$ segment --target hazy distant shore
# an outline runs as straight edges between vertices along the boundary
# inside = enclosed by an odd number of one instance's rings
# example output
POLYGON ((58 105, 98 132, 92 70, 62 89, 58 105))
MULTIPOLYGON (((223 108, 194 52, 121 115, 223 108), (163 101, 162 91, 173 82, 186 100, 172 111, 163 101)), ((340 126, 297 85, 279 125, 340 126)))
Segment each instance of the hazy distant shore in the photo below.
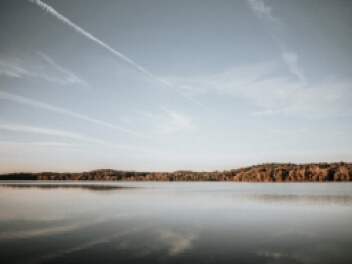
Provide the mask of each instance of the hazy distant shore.
POLYGON ((340 162, 336 163, 318 163, 302 164, 280 163, 275 163, 255 165, 248 167, 219 172, 220 171, 206 172, 180 171, 170 172, 147 172, 121 171, 109 169, 96 170, 88 172, 76 173, 60 173, 52 172, 30 173, 13 173, 0 175, 0 180, 51 180, 74 181, 222 181, 245 182, 312 182, 343 181, 352 181, 352 163, 340 162))

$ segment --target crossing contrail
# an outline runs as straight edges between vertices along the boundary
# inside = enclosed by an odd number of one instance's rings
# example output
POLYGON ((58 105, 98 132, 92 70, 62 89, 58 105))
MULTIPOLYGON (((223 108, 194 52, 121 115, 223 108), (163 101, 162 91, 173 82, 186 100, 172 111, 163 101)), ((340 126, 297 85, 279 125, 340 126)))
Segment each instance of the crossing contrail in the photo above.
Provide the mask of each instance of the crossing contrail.
POLYGON ((176 87, 165 80, 155 75, 144 68, 131 59, 111 47, 91 34, 80 27, 58 12, 53 8, 49 5, 39 0, 28 0, 31 2, 36 4, 44 10, 52 15, 62 22, 70 27, 74 30, 82 35, 98 44, 112 53, 121 59, 125 61, 153 79, 158 81, 174 90, 180 95, 196 104, 210 112, 213 112, 209 108, 200 102, 193 98, 183 93, 176 87))

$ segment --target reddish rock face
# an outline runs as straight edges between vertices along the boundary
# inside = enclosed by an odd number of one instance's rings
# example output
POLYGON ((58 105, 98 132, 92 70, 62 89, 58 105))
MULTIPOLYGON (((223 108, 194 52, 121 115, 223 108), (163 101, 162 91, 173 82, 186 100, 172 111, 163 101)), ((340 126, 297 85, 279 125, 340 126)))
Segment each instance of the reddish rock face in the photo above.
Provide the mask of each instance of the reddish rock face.
POLYGON ((264 164, 243 168, 220 172, 202 172, 180 171, 169 173, 134 172, 128 171, 101 170, 79 173, 58 173, 46 172, 34 174, 28 173, 24 173, 0 175, 0 180, 71 180, 124 181, 223 181, 246 182, 302 182, 317 181, 321 182, 332 181, 352 181, 352 163, 347 163, 341 162, 337 163, 301 164, 299 165, 289 163, 285 164, 274 163, 268 164, 264 164))

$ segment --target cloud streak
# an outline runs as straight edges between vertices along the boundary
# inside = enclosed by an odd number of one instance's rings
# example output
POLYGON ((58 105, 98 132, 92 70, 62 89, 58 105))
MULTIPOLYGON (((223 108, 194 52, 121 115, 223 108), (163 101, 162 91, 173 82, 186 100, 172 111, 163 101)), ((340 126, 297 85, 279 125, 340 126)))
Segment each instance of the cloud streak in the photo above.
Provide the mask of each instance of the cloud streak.
MULTIPOLYGON (((64 108, 55 106, 39 101, 20 96, 5 92, 0 91, 0 99, 12 101, 21 104, 35 107, 43 109, 60 114, 66 115, 75 118, 82 120, 105 127, 116 130, 125 134, 159 143, 166 145, 172 146, 176 146, 176 144, 170 141, 136 132, 117 126, 113 124, 96 119, 64 108)), ((159 151, 146 148, 135 147, 127 146, 123 146, 104 141, 99 139, 89 138, 78 134, 68 133, 64 132, 60 134, 57 130, 56 136, 63 136, 74 138, 79 140, 83 140, 92 142, 100 144, 110 148, 117 149, 123 149, 132 150, 140 152, 146 152, 154 154, 156 153, 160 153, 159 151)), ((180 130, 180 125, 183 125, 184 129, 187 124, 181 122, 187 122, 191 120, 183 120, 182 117, 174 116, 173 119, 173 129, 176 129, 176 124, 180 130)), ((32 132, 40 131, 44 133, 45 132, 48 134, 52 132, 54 136, 55 131, 47 130, 44 128, 42 131, 39 127, 36 131, 36 129, 32 130, 32 132)), ((187 145, 177 144, 178 147, 181 147, 187 149, 192 147, 187 145)))
POLYGON ((130 135, 155 141, 162 142, 161 140, 153 137, 131 131, 113 124, 96 119, 67 109, 55 106, 42 102, 34 100, 24 97, 5 92, 0 91, 0 99, 12 101, 17 103, 36 107, 51 111, 57 113, 62 114, 79 119, 83 120, 106 127, 111 128, 130 135))
POLYGON ((33 148, 40 148, 38 149, 48 148, 58 150, 65 150, 63 151, 72 150, 78 150, 75 145, 67 143, 59 142, 26 142, 2 141, 0 139, 0 152, 7 152, 14 149, 28 149, 33 150, 33 148))
POLYGON ((84 86, 88 86, 88 83, 77 76, 73 73, 66 69, 60 66, 52 59, 48 56, 42 53, 38 52, 38 54, 46 63, 46 65, 35 65, 34 59, 29 63, 19 59, 10 59, 0 58, 0 75, 6 76, 12 78, 27 78, 31 79, 38 78, 43 79, 49 82, 63 85, 72 84, 76 84, 84 86), (48 68, 48 64, 50 65, 48 68))
POLYGON ((255 15, 263 24, 264 26, 269 32, 275 41, 282 51, 281 52, 281 56, 283 61, 287 66, 292 74, 302 83, 306 83, 306 78, 303 72, 299 67, 298 62, 299 57, 295 52, 287 48, 285 44, 282 40, 282 37, 285 33, 283 24, 280 19, 276 18, 272 13, 272 8, 266 5, 263 0, 246 0, 251 10, 255 15))
POLYGON ((71 72, 63 68, 59 65, 53 60, 48 56, 40 52, 38 52, 38 53, 44 60, 50 64, 60 72, 66 75, 66 82, 69 83, 80 84, 86 86, 87 84, 88 83, 81 79, 71 72))
POLYGON ((173 82, 177 83, 182 87, 186 87, 184 90, 190 93, 214 93, 219 96, 231 96, 248 101, 259 109, 254 109, 251 111, 253 116, 277 115, 296 116, 307 118, 323 118, 341 116, 351 116, 352 112, 352 106, 349 100, 352 95, 350 80, 337 80, 333 78, 325 78, 321 82, 314 84, 307 84, 300 82, 292 82, 290 79, 275 75, 279 65, 275 63, 260 63, 249 67, 237 67, 224 72, 212 75, 201 76, 185 78, 173 77, 173 82))
POLYGON ((156 132, 162 134, 171 134, 180 132, 185 131, 190 131, 194 129, 194 125, 193 125, 191 117, 182 114, 178 112, 169 110, 162 107, 162 114, 154 114, 149 112, 143 111, 138 112, 143 118, 137 122, 146 122, 154 127, 156 132))
POLYGON ((300 81, 304 83, 306 82, 306 78, 302 70, 299 68, 298 63, 298 57, 296 53, 291 51, 287 51, 282 53, 282 57, 284 62, 285 62, 292 74, 294 74, 300 81))
MULTIPOLYGON (((76 140, 97 144, 102 146, 105 148, 123 150, 135 151, 139 153, 147 153, 150 155, 161 154, 162 152, 155 150, 144 148, 128 146, 123 146, 109 142, 100 139, 89 137, 79 134, 61 130, 47 128, 43 127, 39 127, 29 126, 17 124, 0 124, 0 131, 5 130, 13 132, 30 133, 34 133, 44 135, 60 137, 69 138, 76 140)), ((32 142, 28 143, 9 141, 0 141, 0 152, 7 152, 15 150, 23 152, 26 148, 26 150, 30 149, 31 151, 35 148, 47 148, 59 150, 70 151, 82 151, 81 145, 70 144, 66 143, 58 142, 32 142)))
POLYGON ((47 135, 66 137, 76 139, 83 139, 81 138, 83 137, 78 134, 73 133, 60 130, 51 129, 40 127, 25 126, 21 125, 3 124, 0 123, 0 130, 6 130, 16 132, 26 132, 37 133, 47 135))
POLYGON ((201 107, 210 112, 213 112, 209 108, 193 98, 183 93, 176 87, 165 80, 147 70, 143 67, 138 64, 134 61, 118 51, 114 49, 104 42, 94 36, 80 27, 58 12, 53 8, 49 5, 39 0, 28 0, 37 5, 43 9, 43 10, 52 15, 59 20, 74 30, 78 33, 89 39, 93 41, 113 54, 128 63, 142 72, 151 78, 163 84, 168 87, 172 88, 174 90, 180 95, 185 98, 201 107))
MULTIPOLYGON (((41 127, 29 126, 17 124, 12 124, 0 123, 0 130, 5 130, 13 132, 18 132, 33 133, 51 136, 55 136, 59 137, 70 138, 76 140, 88 142, 98 144, 108 148, 113 149, 132 150, 140 152, 159 153, 159 152, 144 148, 136 148, 128 146, 122 146, 99 139, 94 138, 83 135, 76 133, 60 130, 41 127)), ((0 145, 7 146, 11 147, 12 146, 24 146, 29 147, 27 146, 40 147, 65 147, 69 144, 61 143, 61 144, 54 142, 50 143, 50 142, 44 143, 46 142, 30 143, 6 142, 0 141, 0 145)))
POLYGON ((86 141, 100 144, 107 145, 105 141, 88 137, 76 133, 64 131, 62 130, 53 129, 42 127, 38 127, 22 125, 14 124, 8 124, 0 123, 0 130, 5 130, 13 132, 19 132, 34 133, 51 136, 55 136, 69 138, 77 140, 86 141))
POLYGON ((272 10, 270 7, 266 6, 264 2, 260 0, 247 0, 248 3, 251 9, 256 15, 259 19, 268 21, 272 23, 276 23, 276 25, 279 25, 279 20, 272 15, 272 10))

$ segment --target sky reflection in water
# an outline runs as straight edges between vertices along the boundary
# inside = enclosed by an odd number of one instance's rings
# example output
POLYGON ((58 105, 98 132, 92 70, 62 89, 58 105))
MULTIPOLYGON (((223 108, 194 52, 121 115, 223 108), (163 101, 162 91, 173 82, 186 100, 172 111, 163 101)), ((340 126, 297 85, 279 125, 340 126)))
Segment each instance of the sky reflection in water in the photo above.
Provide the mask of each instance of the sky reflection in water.
POLYGON ((151 263, 235 263, 352 263, 352 232, 350 226, 352 215, 352 183, 322 183, 271 184, 235 183, 69 183, 59 184, 51 182, 43 183, 7 183, 0 185, 0 258, 2 263, 143 263, 147 261, 151 263), (122 187, 143 187, 141 188, 120 188, 122 187))

